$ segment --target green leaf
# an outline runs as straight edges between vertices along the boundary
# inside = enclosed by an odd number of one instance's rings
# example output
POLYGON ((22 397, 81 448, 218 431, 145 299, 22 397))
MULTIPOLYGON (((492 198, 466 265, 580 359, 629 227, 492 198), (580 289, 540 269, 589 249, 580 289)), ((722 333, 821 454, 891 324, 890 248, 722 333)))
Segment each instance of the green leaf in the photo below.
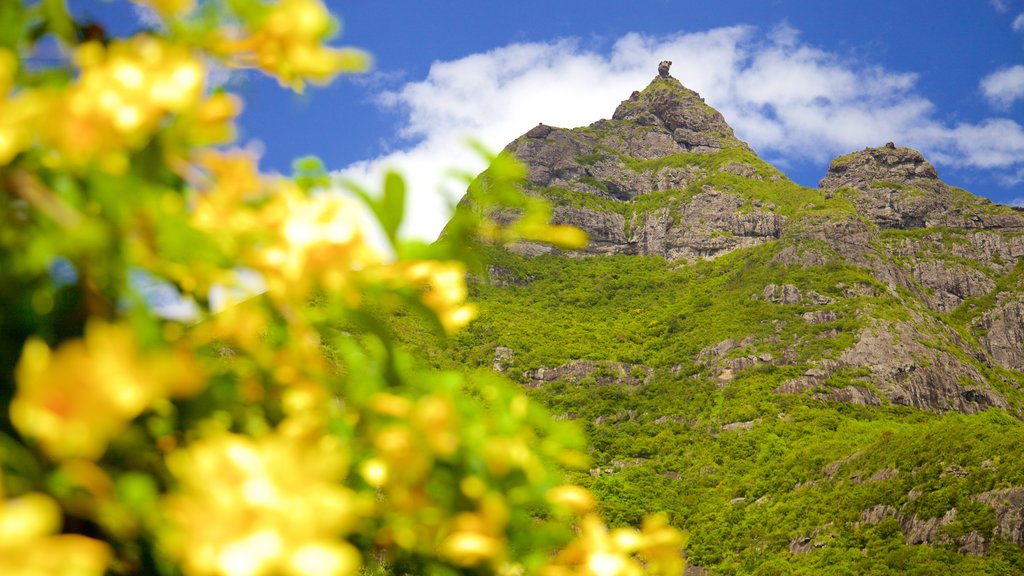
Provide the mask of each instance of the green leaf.
POLYGON ((403 220, 404 216, 406 189, 404 181, 398 173, 389 171, 385 176, 384 193, 380 200, 377 214, 385 233, 394 246, 396 242, 397 232, 403 220))

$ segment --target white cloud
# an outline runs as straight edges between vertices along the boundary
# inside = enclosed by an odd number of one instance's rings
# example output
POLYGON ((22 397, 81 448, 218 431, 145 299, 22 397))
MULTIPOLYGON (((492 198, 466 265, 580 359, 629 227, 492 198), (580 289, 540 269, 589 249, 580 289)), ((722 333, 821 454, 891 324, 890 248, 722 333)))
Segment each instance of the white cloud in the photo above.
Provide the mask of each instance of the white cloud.
POLYGON ((1012 29, 1016 32, 1024 32, 1024 13, 1021 13, 1016 17, 1012 23, 1012 29))
POLYGON ((995 71, 981 80, 980 87, 984 95, 992 105, 1002 108, 1007 108, 1018 100, 1024 99, 1024 66, 1016 65, 995 71))
POLYGON ((1013 206, 1017 206, 1024 207, 1024 198, 1016 198, 1009 201, 1009 205, 1013 206))
POLYGON ((1007 12, 1009 9, 1009 5, 1007 0, 989 0, 991 5, 995 8, 998 12, 1003 13, 1007 12))
POLYGON ((654 78, 657 61, 674 60, 672 74, 687 86, 700 92, 760 154, 779 162, 824 161, 837 154, 890 141, 917 148, 934 161, 951 166, 1017 171, 1024 167, 1024 128, 1013 120, 999 119, 953 125, 938 120, 933 103, 915 91, 916 75, 860 65, 800 42, 799 33, 786 24, 766 33, 744 26, 663 37, 629 34, 617 40, 605 53, 588 50, 572 40, 510 45, 457 60, 434 63, 426 78, 380 96, 381 103, 407 114, 400 136, 405 139, 405 148, 343 169, 341 175, 374 185, 385 166, 395 166, 410 179, 410 214, 415 216, 404 232, 422 238, 434 238, 447 219, 447 207, 465 191, 465 182, 448 183, 442 195, 435 192, 444 172, 453 167, 477 173, 485 166, 462 142, 470 135, 495 151, 539 123, 571 128, 609 117, 619 102, 654 78))

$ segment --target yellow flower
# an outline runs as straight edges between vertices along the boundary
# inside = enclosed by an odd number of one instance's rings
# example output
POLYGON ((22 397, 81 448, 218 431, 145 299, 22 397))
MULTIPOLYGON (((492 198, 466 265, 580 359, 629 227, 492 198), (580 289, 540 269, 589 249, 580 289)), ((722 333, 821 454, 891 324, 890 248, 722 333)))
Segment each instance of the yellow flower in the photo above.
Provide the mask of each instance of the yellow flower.
POLYGON ((439 395, 428 395, 418 401, 413 419, 423 437, 435 454, 443 458, 448 457, 455 453, 460 443, 458 432, 455 408, 450 399, 439 395))
POLYGON ((663 514, 657 514, 644 519, 642 529, 643 543, 637 555, 645 562, 648 573, 652 575, 672 575, 681 574, 685 567, 685 560, 681 552, 687 541, 686 535, 668 524, 668 518, 663 514))
POLYGON ((225 434, 197 442, 168 456, 167 465, 180 483, 180 489, 165 500, 164 507, 172 526, 163 537, 169 553, 182 562, 186 575, 247 576, 281 574, 300 576, 332 575, 341 576, 356 573, 361 562, 357 550, 339 538, 353 529, 366 508, 355 494, 340 484, 348 462, 340 444, 329 437, 315 436, 311 442, 275 434, 258 440, 242 435, 225 434))
POLYGON ((99 576, 104 574, 110 555, 110 549, 105 543, 78 535, 56 535, 61 526, 61 512, 56 502, 46 495, 34 493, 7 500, 0 491, 0 574, 82 576, 99 576))
POLYGON ((358 272, 378 263, 380 258, 365 240, 362 213, 352 200, 335 194, 321 194, 311 197, 305 196, 291 184, 282 182, 272 199, 260 211, 260 220, 274 236, 273 241, 256 252, 250 265, 264 272, 269 291, 273 294, 306 294, 312 286, 318 284, 332 292, 343 291, 351 287, 358 272))
POLYGON ((205 74, 204 66, 190 50, 147 35, 140 35, 129 40, 110 43, 108 47, 92 42, 81 45, 75 55, 75 60, 82 70, 78 80, 61 98, 53 111, 54 117, 46 134, 47 143, 56 149, 69 164, 82 164, 94 159, 124 158, 124 148, 136 148, 144 144, 167 114, 179 113, 194 107, 201 99, 205 74))
POLYGON ((436 314, 441 324, 448 333, 454 333, 466 325, 476 317, 477 310, 474 305, 466 303, 467 291, 465 280, 466 269, 463 263, 455 261, 446 262, 432 261, 419 261, 400 264, 404 277, 414 286, 421 286, 425 290, 421 298, 424 304, 436 314))
POLYGON ((187 358, 174 355, 140 356, 131 328, 94 322, 87 326, 85 338, 66 342, 53 352, 39 339, 31 339, 26 344, 16 370, 18 389, 10 408, 10 417, 16 428, 26 437, 34 438, 48 455, 55 459, 78 458, 95 459, 101 456, 110 440, 157 399, 170 392, 188 394, 196 391, 200 383, 187 358))
POLYGON ((486 563, 496 565, 504 561, 506 543, 504 533, 508 520, 508 511, 503 497, 493 492, 486 494, 480 501, 477 512, 459 514, 453 521, 449 534, 442 542, 441 554, 456 565, 468 567, 486 563))
POLYGON ((192 221, 195 226, 206 231, 228 231, 238 233, 253 229, 258 225, 254 211, 247 208, 246 204, 262 198, 267 192, 267 185, 257 168, 255 158, 249 153, 238 150, 226 151, 205 151, 196 157, 196 167, 200 169, 208 179, 208 185, 197 195, 192 214, 192 221))
POLYGON ((331 16, 320 0, 282 0, 267 14, 250 35, 240 38, 223 38, 214 44, 214 50, 231 57, 231 64, 242 67, 258 68, 277 77, 282 84, 301 92, 306 81, 322 84, 328 82, 339 73, 364 71, 369 65, 369 56, 360 50, 332 48, 322 44, 331 30, 331 16))
POLYGON ((579 536, 557 555, 551 564, 542 569, 543 574, 554 576, 573 574, 589 576, 640 576, 647 573, 660 575, 680 574, 685 566, 681 550, 686 542, 681 533, 669 526, 662 515, 646 520, 642 533, 625 527, 610 532, 596 515, 590 514, 581 519, 579 536), (638 554, 646 563, 641 563, 633 554, 638 554))
POLYGON ((546 495, 546 499, 551 503, 555 505, 567 508, 577 513, 586 513, 592 511, 596 508, 596 500, 590 492, 580 486, 572 485, 561 485, 549 490, 546 495))

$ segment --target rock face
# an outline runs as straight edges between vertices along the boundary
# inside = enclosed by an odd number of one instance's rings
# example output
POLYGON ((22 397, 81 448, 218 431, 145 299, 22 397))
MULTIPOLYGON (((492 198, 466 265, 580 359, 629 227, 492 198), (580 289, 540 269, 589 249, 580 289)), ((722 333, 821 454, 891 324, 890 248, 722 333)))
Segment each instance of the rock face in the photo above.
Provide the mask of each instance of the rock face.
POLYGON ((659 128, 660 133, 668 135, 685 151, 706 151, 727 146, 747 146, 736 138, 731 128, 720 113, 706 104, 699 94, 685 87, 670 76, 658 76, 644 91, 634 94, 616 108, 612 120, 631 121, 638 125, 659 128))
POLYGON ((653 375, 653 371, 650 367, 612 361, 606 362, 596 362, 588 360, 573 360, 563 365, 555 368, 540 367, 536 369, 527 371, 523 375, 527 382, 527 386, 534 387, 546 382, 563 381, 577 383, 591 376, 598 385, 617 385, 638 386, 646 384, 653 375))
POLYGON ((1024 546, 1024 488, 1010 488, 986 492, 975 497, 975 499, 993 508, 996 513, 996 526, 994 533, 1019 546, 1024 546))
POLYGON ((628 239, 631 249, 625 253, 663 256, 668 260, 684 259, 688 260, 711 259, 734 250, 757 245, 777 239, 782 233, 783 218, 762 208, 745 213, 740 211, 745 202, 738 195, 709 190, 694 196, 690 202, 680 207, 674 216, 669 209, 662 209, 636 217, 633 223, 636 230, 628 239))
MULTIPOLYGON (((713 258, 734 250, 776 240, 782 233, 784 218, 765 205, 750 206, 747 198, 709 185, 692 191, 694 183, 719 171, 748 179, 763 180, 763 169, 735 160, 712 170, 698 161, 685 159, 685 154, 707 154, 733 149, 753 154, 747 145, 738 139, 721 114, 706 104, 700 96, 667 74, 670 62, 662 62, 658 75, 645 90, 635 93, 616 108, 611 120, 601 120, 585 128, 565 129, 539 124, 505 149, 528 167, 528 189, 555 200, 554 222, 574 225, 588 232, 591 242, 581 255, 621 254, 659 255, 671 260, 713 258), (677 198, 668 206, 637 207, 637 198, 654 193, 667 193, 677 198)), ((551 248, 521 245, 516 250, 531 255, 552 252, 551 248)))
POLYGON ((1002 295, 1003 303, 983 315, 977 322, 977 326, 981 332, 980 340, 986 350, 997 364, 1011 370, 1024 371, 1024 304, 1019 300, 1009 300, 1006 295, 1002 295))
POLYGON ((861 515, 861 524, 871 525, 880 523, 891 518, 897 521, 908 545, 941 545, 954 544, 961 553, 977 556, 983 555, 987 551, 988 541, 976 531, 971 531, 959 537, 952 537, 944 529, 956 520, 958 513, 957 508, 952 508, 941 516, 932 518, 922 519, 915 515, 905 515, 891 505, 877 505, 863 511, 861 515))
POLYGON ((856 344, 842 354, 838 364, 852 368, 867 368, 870 373, 870 382, 894 404, 914 407, 927 410, 973 413, 996 407, 1007 407, 1006 400, 989 386, 978 369, 954 355, 922 344, 924 337, 917 325, 908 322, 877 326, 861 333, 856 344))
POLYGON ((820 182, 821 189, 832 191, 847 189, 855 191, 850 196, 861 214, 882 228, 896 228, 901 229, 940 226, 963 228, 1022 228, 1024 219, 1007 214, 994 214, 984 209, 987 201, 946 185, 940 180, 935 168, 917 151, 906 147, 885 146, 878 148, 871 148, 836 158, 830 163, 827 174, 820 182))
POLYGON ((939 177, 934 167, 917 151, 909 148, 885 145, 879 148, 871 148, 836 158, 830 163, 827 174, 820 182, 821 188, 832 189, 848 187, 860 190, 867 190, 880 181, 904 185, 926 182, 939 183, 939 177))

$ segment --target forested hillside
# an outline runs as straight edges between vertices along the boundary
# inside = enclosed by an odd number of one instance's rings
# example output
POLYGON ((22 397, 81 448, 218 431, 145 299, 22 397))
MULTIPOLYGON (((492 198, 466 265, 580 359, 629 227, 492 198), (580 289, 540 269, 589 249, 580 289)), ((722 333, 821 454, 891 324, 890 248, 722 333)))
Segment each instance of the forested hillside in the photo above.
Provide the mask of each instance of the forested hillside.
MULTIPOLYGON (((1024 440, 1024 213, 944 184, 931 164, 914 150, 889 144, 836 158, 816 190, 796 185, 739 141, 720 114, 666 73, 622 103, 611 118, 576 130, 537 125, 505 149, 529 169, 524 190, 554 203, 554 221, 579 226, 591 236, 587 249, 565 252, 535 241, 488 249, 487 273, 471 277, 471 298, 480 306, 480 318, 447 343, 433 343, 405 325, 408 337, 421 343, 435 364, 501 372, 541 400, 560 418, 579 422, 589 437, 591 468, 572 478, 594 489, 610 522, 633 525, 650 512, 663 511, 690 533, 689 560, 711 574, 1011 574, 1024 572, 1024 465, 1018 455, 1024 440)), ((483 174, 459 209, 474 211, 489 176, 483 174)))

